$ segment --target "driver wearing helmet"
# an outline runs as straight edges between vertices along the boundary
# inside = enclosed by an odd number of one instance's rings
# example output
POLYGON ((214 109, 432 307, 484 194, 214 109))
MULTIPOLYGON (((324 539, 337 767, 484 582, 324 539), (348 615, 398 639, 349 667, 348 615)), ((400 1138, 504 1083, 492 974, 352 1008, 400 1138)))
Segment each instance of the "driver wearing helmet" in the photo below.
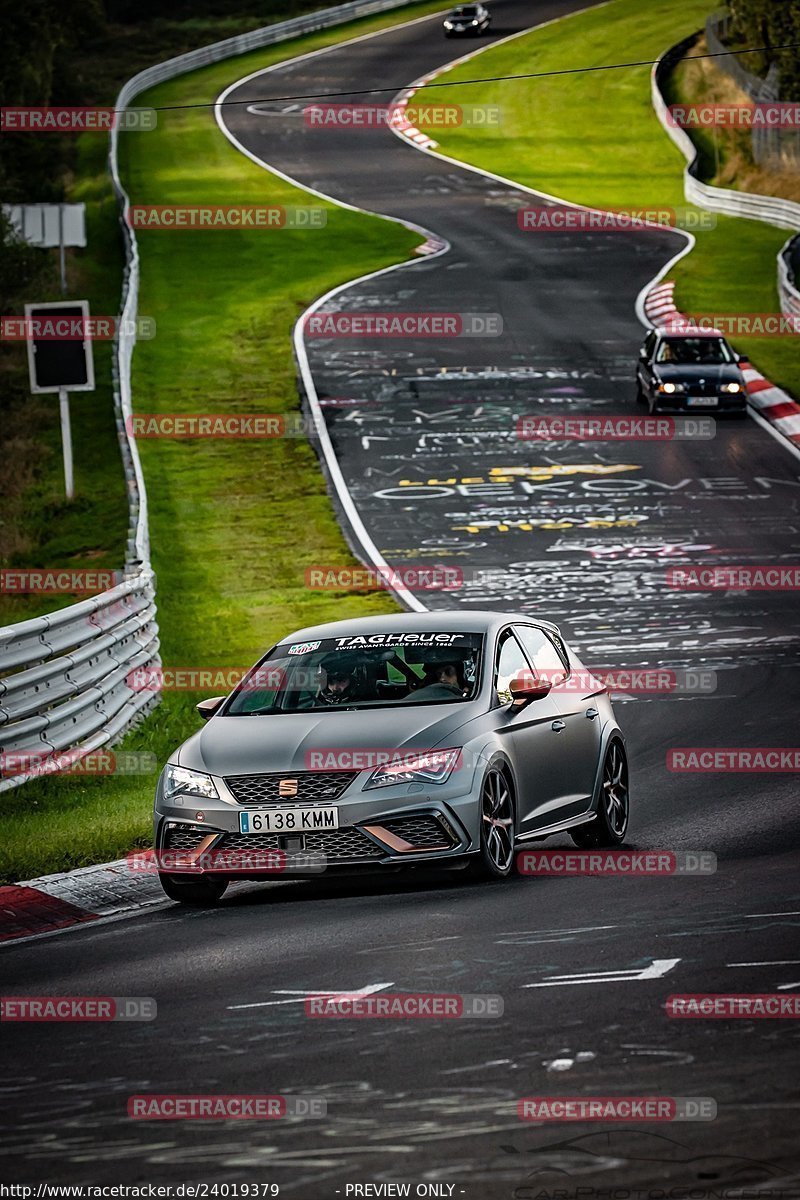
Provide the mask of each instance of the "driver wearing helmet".
POLYGON ((355 656, 335 652, 322 659, 320 666, 324 672, 325 678, 316 695, 316 703, 327 706, 345 705, 360 699, 357 677, 360 663, 355 656))
POLYGON ((424 665, 424 676, 420 686, 403 699, 408 702, 431 701, 444 701, 464 698, 466 686, 463 660, 455 656, 443 656, 430 657, 424 665))

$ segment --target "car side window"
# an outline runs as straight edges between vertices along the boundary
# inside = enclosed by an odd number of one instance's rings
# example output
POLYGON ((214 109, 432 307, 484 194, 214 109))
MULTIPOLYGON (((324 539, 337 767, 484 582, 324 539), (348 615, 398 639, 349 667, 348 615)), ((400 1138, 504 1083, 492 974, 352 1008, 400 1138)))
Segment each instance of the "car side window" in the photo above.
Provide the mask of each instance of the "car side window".
POLYGON ((651 330, 646 337, 643 349, 645 355, 648 359, 652 356, 656 341, 656 332, 651 330))
POLYGON ((552 641, 542 629, 532 626, 514 626, 514 631, 524 647, 537 677, 546 679, 554 685, 567 677, 568 671, 562 658, 552 641))
POLYGON ((495 677, 495 690, 500 703, 505 704, 511 701, 510 681, 519 671, 529 671, 530 668, 520 644, 510 631, 503 636, 498 653, 495 677))

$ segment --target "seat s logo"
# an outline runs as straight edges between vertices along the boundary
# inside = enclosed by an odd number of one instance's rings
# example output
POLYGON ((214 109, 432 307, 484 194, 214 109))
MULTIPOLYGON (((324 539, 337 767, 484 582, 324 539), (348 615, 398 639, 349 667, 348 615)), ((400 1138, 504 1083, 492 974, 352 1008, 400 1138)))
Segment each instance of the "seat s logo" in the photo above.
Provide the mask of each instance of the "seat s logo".
POLYGON ((296 797, 298 793, 298 779, 284 778, 279 781, 278 793, 282 797, 296 797))
POLYGON ((288 655, 297 655, 307 653, 317 649, 321 645, 320 641, 315 641, 311 642, 295 644, 288 648, 288 655))

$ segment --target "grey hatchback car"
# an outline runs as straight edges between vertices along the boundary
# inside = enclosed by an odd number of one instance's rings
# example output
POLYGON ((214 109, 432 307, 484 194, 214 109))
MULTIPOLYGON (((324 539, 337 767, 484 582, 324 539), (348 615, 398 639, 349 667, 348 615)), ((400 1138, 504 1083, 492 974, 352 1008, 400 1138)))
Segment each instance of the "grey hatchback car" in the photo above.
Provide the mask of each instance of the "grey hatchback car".
POLYGON ((503 878, 513 870, 516 848, 566 830, 581 847, 619 846, 626 835, 629 813, 628 768, 624 737, 615 719, 606 687, 583 666, 552 623, 522 615, 458 610, 370 617, 298 630, 271 648, 230 695, 202 701, 197 708, 207 724, 178 748, 162 771, 155 797, 155 846, 161 884, 170 898, 188 904, 214 903, 234 878, 290 878, 313 871, 398 868, 412 864, 472 864, 484 877, 503 878))

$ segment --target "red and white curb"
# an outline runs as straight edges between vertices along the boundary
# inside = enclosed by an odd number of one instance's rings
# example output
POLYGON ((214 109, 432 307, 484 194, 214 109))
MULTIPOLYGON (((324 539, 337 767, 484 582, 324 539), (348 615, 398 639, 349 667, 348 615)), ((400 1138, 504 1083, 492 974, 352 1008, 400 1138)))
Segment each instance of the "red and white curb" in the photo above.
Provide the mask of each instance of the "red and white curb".
POLYGON ((469 54, 447 63, 416 80, 413 85, 399 93, 392 102, 392 116, 390 122, 391 129, 421 149, 435 149, 439 144, 431 137, 414 126, 407 118, 404 111, 418 90, 431 83, 440 76, 467 61, 473 55, 469 54))
MULTIPOLYGON (((791 396, 773 384, 757 371, 748 360, 742 360, 741 365, 747 388, 748 402, 755 411, 794 446, 800 446, 800 407, 791 396)), ((664 326, 673 321, 683 321, 690 323, 689 319, 676 308, 674 301, 675 281, 660 282, 648 292, 644 304, 644 313, 654 326, 664 326)))
POLYGON ((62 873, 53 874, 6 886, 0 886, 0 942, 6 942, 54 932, 107 917, 127 914, 152 904, 166 902, 156 872, 133 871, 127 858, 62 873))
POLYGON ((408 119, 405 112, 409 101, 415 93, 415 89, 411 89, 400 94, 394 103, 390 120, 390 124, 396 132, 416 145, 425 148, 435 148, 438 144, 437 142, 414 126, 408 119))

